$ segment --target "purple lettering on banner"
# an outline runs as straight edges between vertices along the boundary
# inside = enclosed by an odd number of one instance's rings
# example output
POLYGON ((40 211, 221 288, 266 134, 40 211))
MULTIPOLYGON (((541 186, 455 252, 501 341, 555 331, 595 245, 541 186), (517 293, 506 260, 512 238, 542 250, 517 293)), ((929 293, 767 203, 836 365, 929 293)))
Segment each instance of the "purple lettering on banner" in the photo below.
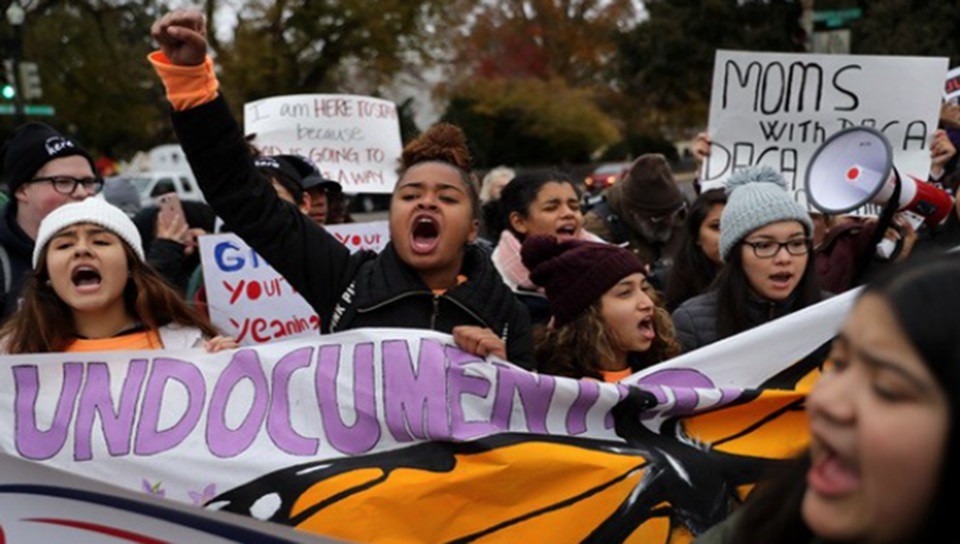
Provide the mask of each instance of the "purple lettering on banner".
POLYGON ((75 428, 75 461, 92 460, 92 437, 95 418, 99 416, 107 449, 111 456, 129 455, 133 431, 133 427, 141 391, 147 370, 147 359, 134 359, 129 362, 118 405, 114 406, 110 388, 110 368, 105 362, 89 363, 87 367, 87 375, 84 386, 79 398, 75 428))
POLYGON ((493 425, 499 430, 508 431, 513 410, 513 403, 515 395, 519 395, 526 423, 527 432, 547 434, 546 421, 556 382, 552 376, 533 373, 508 365, 494 363, 497 370, 497 387, 492 418, 493 425))
POLYGON ((402 340, 389 340, 382 343, 384 402, 386 423, 390 433, 398 442, 409 442, 415 440, 441 439, 448 437, 446 394, 446 369, 442 343, 434 340, 421 340, 417 367, 414 371, 408 343, 402 340))
MULTIPOLYGON (((201 372, 192 363, 180 360, 161 357, 153 359, 151 371, 146 384, 141 405, 141 413, 137 428, 134 450, 134 454, 142 456, 151 455, 172 449, 178 445, 193 431, 201 416, 205 400, 205 384, 201 372), (184 387, 187 393, 187 403, 179 420, 167 429, 159 429, 161 411, 164 407, 163 401, 165 388, 170 381, 175 381, 184 387)), ((167 409, 172 409, 168 404, 167 409)))
POLYGON ((13 367, 15 399, 14 405, 15 415, 15 442, 17 450, 24 458, 35 460, 44 460, 56 456, 64 446, 73 414, 75 402, 80 388, 83 374, 83 364, 68 362, 62 365, 63 382, 52 422, 49 429, 45 431, 40 430, 37 425, 36 406, 39 395, 39 374, 37 365, 25 365, 13 367))
POLYGON ((285 355, 278 361, 273 370, 272 379, 273 388, 270 400, 270 408, 267 415, 267 432, 271 439, 278 448, 293 455, 315 455, 319 447, 319 440, 301 435, 292 427, 290 412, 290 395, 289 386, 291 376, 296 370, 310 366, 313 352, 313 347, 304 347, 296 350, 285 355))
POLYGON ((600 387, 599 382, 588 380, 578 380, 576 383, 579 389, 577 398, 571 406, 566 419, 566 427, 568 434, 575 435, 584 433, 587 429, 586 420, 589 410, 594 406, 600 395, 600 387))
POLYGON ((353 425, 346 425, 341 418, 340 409, 340 396, 338 392, 340 359, 340 345, 328 345, 320 348, 315 383, 321 414, 323 428, 328 442, 339 452, 352 455, 367 452, 375 446, 380 438, 380 426, 376 410, 374 363, 374 343, 363 343, 355 346, 353 357, 353 381, 351 385, 355 418, 353 425))
POLYGON ((692 413, 699 403, 701 397, 696 389, 719 389, 720 398, 716 405, 720 406, 731 402, 740 396, 741 392, 737 389, 727 388, 718 388, 709 377, 694 369, 677 368, 658 371, 643 377, 637 384, 654 394, 659 404, 664 404, 670 401, 665 388, 669 388, 673 393, 674 406, 669 410, 657 413, 648 413, 643 415, 642 419, 648 419, 655 416, 680 415, 692 413))
POLYGON ((458 348, 451 346, 445 346, 445 353, 450 363, 448 371, 448 396, 447 401, 450 406, 450 424, 451 436, 457 440, 465 440, 494 433, 498 429, 489 421, 468 421, 462 403, 464 395, 469 395, 486 398, 490 392, 492 385, 486 377, 480 376, 471 376, 466 373, 467 365, 474 363, 480 363, 488 365, 482 358, 462 351, 458 348))
POLYGON ((217 457, 226 458, 237 456, 249 448, 257 436, 266 416, 269 399, 269 384, 256 352, 250 348, 237 352, 220 375, 212 393, 207 418, 206 440, 210 452, 217 457), (244 380, 249 380, 253 386, 253 398, 248 407, 233 406, 233 410, 246 409, 246 415, 236 429, 229 428, 226 418, 230 398, 237 385, 244 380))

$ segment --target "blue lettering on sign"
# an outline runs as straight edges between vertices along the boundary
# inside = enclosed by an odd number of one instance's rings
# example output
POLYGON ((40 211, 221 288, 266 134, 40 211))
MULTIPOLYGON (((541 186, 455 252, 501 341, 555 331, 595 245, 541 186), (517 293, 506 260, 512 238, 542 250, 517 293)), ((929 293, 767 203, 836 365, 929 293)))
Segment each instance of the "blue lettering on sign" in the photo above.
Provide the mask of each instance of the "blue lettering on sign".
POLYGON ((244 251, 249 251, 250 262, 253 268, 259 267, 259 256, 250 248, 241 248, 232 242, 226 241, 217 244, 214 249, 214 255, 217 266, 221 271, 228 272, 233 272, 242 269, 246 263, 246 259, 240 254, 244 251))

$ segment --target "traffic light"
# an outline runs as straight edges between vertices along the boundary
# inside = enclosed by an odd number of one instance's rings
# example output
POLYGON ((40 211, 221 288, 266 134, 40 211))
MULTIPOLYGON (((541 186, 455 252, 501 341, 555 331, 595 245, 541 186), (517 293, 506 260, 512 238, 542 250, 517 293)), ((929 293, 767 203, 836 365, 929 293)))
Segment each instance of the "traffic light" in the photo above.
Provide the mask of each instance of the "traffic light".
POLYGON ((12 77, 13 71, 13 61, 8 59, 3 61, 3 69, 2 78, 0 78, 0 96, 6 100, 13 100, 16 96, 16 88, 12 77))

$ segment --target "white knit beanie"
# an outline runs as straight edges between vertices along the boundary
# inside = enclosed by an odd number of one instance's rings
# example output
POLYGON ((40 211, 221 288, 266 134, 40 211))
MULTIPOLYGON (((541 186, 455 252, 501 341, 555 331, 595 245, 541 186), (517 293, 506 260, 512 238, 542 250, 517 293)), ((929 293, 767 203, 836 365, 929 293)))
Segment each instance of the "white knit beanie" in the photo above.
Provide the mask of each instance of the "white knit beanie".
POLYGON ((115 234, 127 243, 142 261, 145 261, 141 237, 135 225, 129 217, 118 208, 99 198, 91 197, 82 201, 66 204, 54 210, 43 219, 40 225, 33 253, 33 267, 35 268, 48 243, 58 232, 67 227, 78 224, 87 223, 95 224, 103 227, 115 234))
POLYGON ((721 214, 719 247, 722 260, 728 262, 730 253, 739 242, 753 231, 770 224, 782 221, 795 220, 804 225, 808 236, 813 232, 813 224, 805 208, 795 201, 787 190, 788 184, 779 172, 768 166, 756 166, 741 169, 732 174, 725 184, 728 200, 721 214))

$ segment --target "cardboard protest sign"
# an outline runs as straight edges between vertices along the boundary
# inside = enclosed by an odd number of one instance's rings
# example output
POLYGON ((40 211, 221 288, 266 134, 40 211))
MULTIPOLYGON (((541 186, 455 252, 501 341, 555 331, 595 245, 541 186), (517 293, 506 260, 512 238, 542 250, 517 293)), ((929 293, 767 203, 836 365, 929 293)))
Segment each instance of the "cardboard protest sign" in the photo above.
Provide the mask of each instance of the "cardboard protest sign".
POLYGON ((273 97, 247 103, 244 112, 244 130, 247 135, 255 135, 254 145, 266 155, 287 154, 302 155, 316 164, 326 178, 339 182, 347 193, 391 193, 396 182, 398 162, 402 149, 397 108, 393 102, 371 97, 348 95, 304 94, 273 97))
POLYGON ((372 221, 372 222, 325 225, 324 228, 333 235, 353 253, 362 249, 366 249, 380 252, 390 240, 389 225, 388 221, 372 221))
POLYGON ((309 304, 289 284, 282 276, 239 237, 231 233, 201 236, 199 241, 209 315, 213 324, 225 334, 233 337, 243 346, 300 336, 313 336, 319 334, 320 319, 309 304))
POLYGON ((711 153, 700 174, 704 189, 716 187, 737 169, 758 164, 768 165, 783 173, 799 202, 807 204, 803 183, 809 160, 819 145, 835 132, 853 126, 869 126, 883 133, 893 146, 895 164, 901 174, 927 180, 930 164, 930 142, 936 129, 948 59, 940 58, 762 53, 718 50, 716 54, 708 129, 712 139, 711 153))
POLYGON ((740 502, 754 483, 807 444, 803 397, 818 369, 818 360, 807 356, 837 332, 853 294, 846 294, 612 384, 535 374, 495 359, 485 360, 456 349, 450 336, 421 330, 370 329, 278 342, 213 354, 199 350, 32 355, 0 358, 0 452, 186 503, 201 497, 208 508, 226 510, 345 540, 412 542, 494 540, 687 542, 727 514, 716 505, 740 502), (742 348, 764 344, 764 350, 742 348))

